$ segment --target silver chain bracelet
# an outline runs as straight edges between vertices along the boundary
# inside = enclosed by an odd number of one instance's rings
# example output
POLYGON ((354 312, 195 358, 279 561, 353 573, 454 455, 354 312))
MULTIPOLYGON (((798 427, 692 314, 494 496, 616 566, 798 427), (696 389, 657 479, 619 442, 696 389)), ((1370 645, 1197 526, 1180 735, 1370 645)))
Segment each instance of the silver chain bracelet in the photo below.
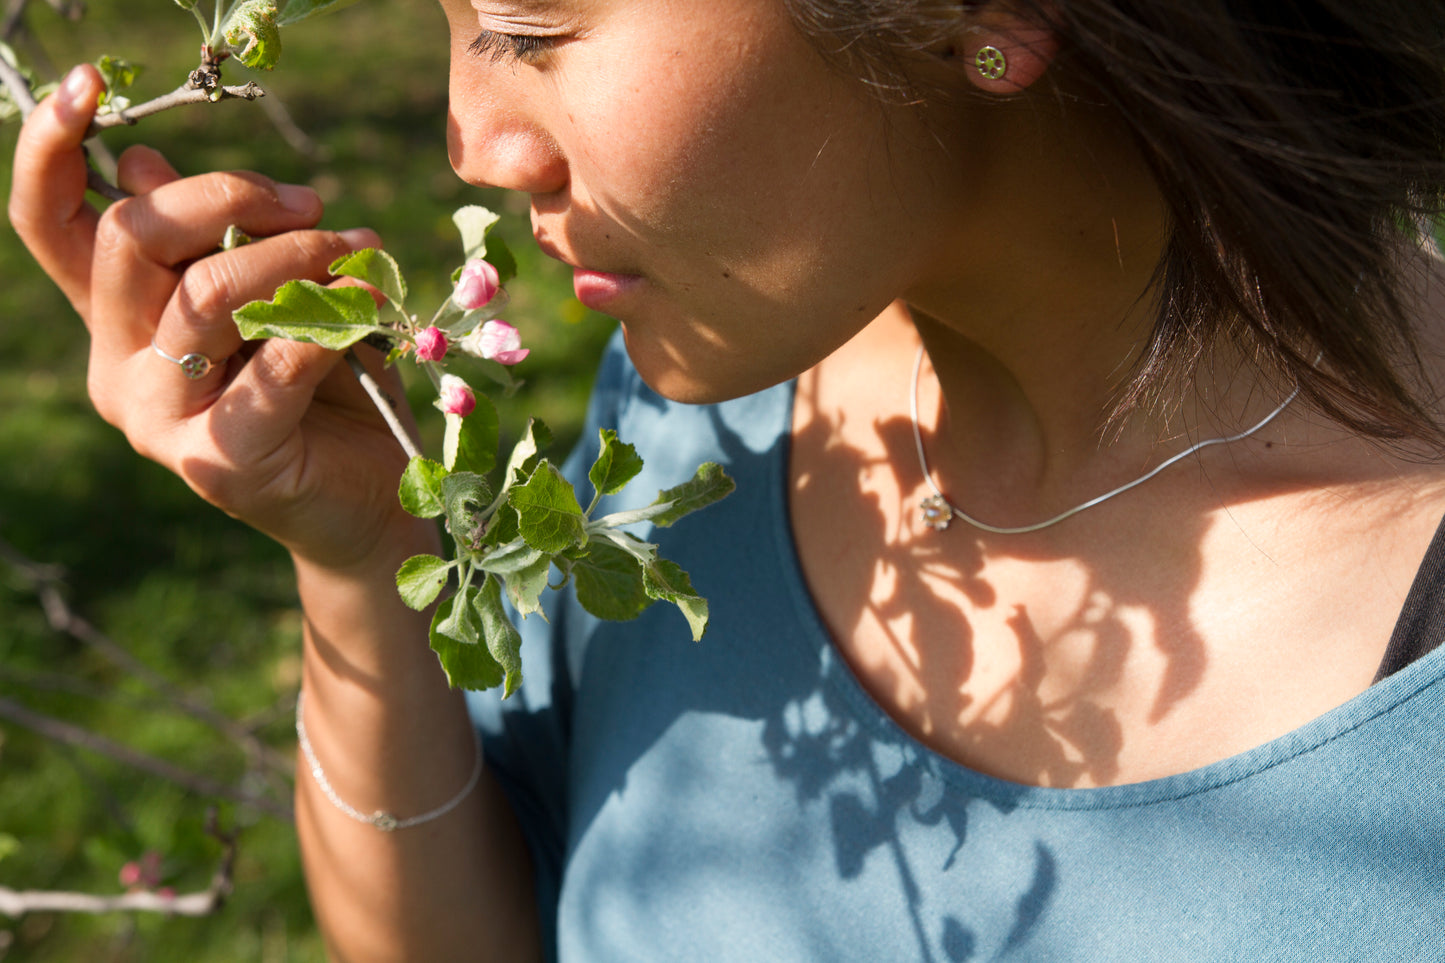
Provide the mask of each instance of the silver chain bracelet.
POLYGON ((417 816, 401 819, 384 810, 378 810, 370 814, 365 814, 340 798, 328 780, 309 740, 303 719, 304 692, 298 692, 296 710, 296 729, 299 746, 310 769, 311 774, 327 799, 338 809, 351 818, 385 832, 408 828, 437 819, 454 809, 471 793, 478 783, 483 767, 483 756, 476 728, 472 728, 475 751, 475 763, 468 781, 457 795, 441 806, 417 816))

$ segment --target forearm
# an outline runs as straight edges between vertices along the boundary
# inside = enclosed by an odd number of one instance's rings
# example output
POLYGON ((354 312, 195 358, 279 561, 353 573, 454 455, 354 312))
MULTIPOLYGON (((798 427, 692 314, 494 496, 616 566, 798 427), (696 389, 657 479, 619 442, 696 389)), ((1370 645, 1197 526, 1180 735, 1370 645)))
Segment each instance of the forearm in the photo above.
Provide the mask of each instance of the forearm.
MULTIPOLYGON (((485 770, 479 785, 447 814, 420 825, 388 833, 355 820, 331 804, 301 757, 297 777, 297 826, 314 910, 334 958, 347 963, 388 960, 526 960, 540 957, 528 856, 505 798, 485 770)), ((298 580, 307 617, 304 670, 305 722, 312 747, 337 796, 365 814, 383 809, 401 819, 430 811, 453 799, 472 775, 476 749, 462 699, 448 687, 427 642, 427 617, 401 606, 389 576, 407 555, 435 548, 415 543, 409 552, 397 544, 395 558, 379 559, 370 574, 333 572, 297 562, 298 580)))

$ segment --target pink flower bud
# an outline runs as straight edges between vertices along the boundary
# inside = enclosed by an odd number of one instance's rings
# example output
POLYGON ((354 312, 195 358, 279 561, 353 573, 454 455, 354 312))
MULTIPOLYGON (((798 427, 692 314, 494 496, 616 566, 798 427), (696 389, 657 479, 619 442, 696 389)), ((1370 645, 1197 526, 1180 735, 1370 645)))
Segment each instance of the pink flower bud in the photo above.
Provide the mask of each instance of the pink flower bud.
POLYGON ((176 891, 171 887, 162 887, 155 892, 157 896, 164 900, 172 900, 176 898, 176 891))
POLYGON ((140 865, 135 861, 129 861, 122 866, 118 874, 120 884, 128 888, 136 887, 141 883, 143 874, 140 865))
POLYGON ((430 326, 416 334, 416 357, 421 361, 433 362, 440 361, 447 353, 449 346, 448 340, 444 332, 436 326, 430 326))
POLYGON ((464 417, 473 411, 476 405, 476 401, 473 391, 462 379, 452 375, 446 374, 441 377, 439 406, 443 412, 464 417))
POLYGON ((519 333, 515 327, 503 321, 491 319, 466 338, 468 351, 485 359, 494 361, 508 366, 517 364, 529 355, 530 349, 522 348, 519 333))
POLYGON ((500 283, 497 270, 483 259, 472 259, 466 263, 458 279, 453 295, 453 301, 465 310, 473 310, 483 307, 491 301, 499 289, 500 283))

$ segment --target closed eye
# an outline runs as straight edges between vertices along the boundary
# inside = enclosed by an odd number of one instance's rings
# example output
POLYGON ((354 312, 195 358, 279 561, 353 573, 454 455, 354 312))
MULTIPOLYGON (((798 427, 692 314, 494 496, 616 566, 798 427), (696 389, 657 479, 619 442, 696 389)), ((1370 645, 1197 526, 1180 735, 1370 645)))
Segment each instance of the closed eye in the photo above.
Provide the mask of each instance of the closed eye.
POLYGON ((526 63, 532 62, 553 46, 558 38, 547 36, 507 34, 483 30, 469 46, 469 52, 478 56, 489 56, 494 63, 510 59, 526 63))

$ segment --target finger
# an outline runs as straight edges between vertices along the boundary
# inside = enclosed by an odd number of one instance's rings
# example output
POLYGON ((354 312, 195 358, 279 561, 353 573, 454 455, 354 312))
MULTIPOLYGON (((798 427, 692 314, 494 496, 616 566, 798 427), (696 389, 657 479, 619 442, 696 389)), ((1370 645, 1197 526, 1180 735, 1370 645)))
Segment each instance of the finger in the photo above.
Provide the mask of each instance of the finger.
POLYGON ((181 176, 158 151, 143 145, 135 145, 122 152, 117 165, 117 183, 122 189, 133 195, 147 194, 166 184, 179 180, 181 176))
MULTIPOLYGON (((267 239, 197 261, 186 270, 152 336, 143 332, 127 347, 132 351, 143 349, 143 339, 150 336, 152 344, 175 359, 194 352, 213 361, 211 368, 200 374, 200 366, 192 367, 189 378, 161 378, 162 395, 151 399, 152 406, 184 418, 209 404, 208 393, 223 382, 224 362, 244 343, 232 317, 235 311, 252 300, 271 297, 282 284, 300 277, 321 283, 330 279, 329 264, 349 252, 380 243, 371 230, 360 229, 338 233, 317 231, 295 232, 267 239)), ((157 351, 152 351, 158 361, 166 361, 157 351)))
MULTIPOLYGON (((138 336, 148 340, 159 315, 181 277, 186 263, 214 252, 231 224, 256 237, 312 227, 320 218, 321 204, 315 192, 305 187, 279 185, 259 175, 243 172, 204 175, 163 184, 149 193, 112 204, 102 217, 96 231, 90 295, 99 312, 102 306, 111 323, 121 321, 119 330, 104 330, 95 317, 88 321, 97 344, 109 343, 127 350, 138 336)), ((142 176, 164 176, 153 166, 142 176)))
POLYGON ((316 191, 301 185, 279 184, 259 174, 243 171, 211 173, 163 184, 148 193, 112 204, 100 221, 97 243, 101 260, 122 248, 134 248, 133 256, 167 268, 210 254, 220 244, 228 227, 235 226, 255 238, 315 227, 324 210, 316 191))
POLYGON ((85 200, 88 165, 81 146, 104 84, 93 66, 83 65, 72 69, 55 94, 45 99, 27 119, 17 143, 9 208, 10 222, 47 274, 51 276, 83 317, 89 314, 90 265, 99 214, 85 200))

